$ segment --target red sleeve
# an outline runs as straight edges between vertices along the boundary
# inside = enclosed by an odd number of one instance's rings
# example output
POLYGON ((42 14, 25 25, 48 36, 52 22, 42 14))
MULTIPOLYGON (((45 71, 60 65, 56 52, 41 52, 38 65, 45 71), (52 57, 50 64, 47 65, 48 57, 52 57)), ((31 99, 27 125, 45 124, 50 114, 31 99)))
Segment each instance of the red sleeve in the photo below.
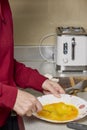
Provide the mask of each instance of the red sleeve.
POLYGON ((30 68, 25 66, 24 64, 20 63, 15 60, 14 59, 15 64, 14 62, 15 66, 15 73, 14 71, 15 75, 14 73, 15 77, 15 81, 17 85, 23 88, 32 88, 39 91, 42 91, 42 87, 41 87, 43 82, 47 79, 47 78, 42 75, 35 69, 30 68))
POLYGON ((1 108, 6 107, 12 109, 14 105, 16 99, 17 93, 17 88, 15 87, 6 85, 2 83, 0 83, 0 107, 3 107, 1 108))

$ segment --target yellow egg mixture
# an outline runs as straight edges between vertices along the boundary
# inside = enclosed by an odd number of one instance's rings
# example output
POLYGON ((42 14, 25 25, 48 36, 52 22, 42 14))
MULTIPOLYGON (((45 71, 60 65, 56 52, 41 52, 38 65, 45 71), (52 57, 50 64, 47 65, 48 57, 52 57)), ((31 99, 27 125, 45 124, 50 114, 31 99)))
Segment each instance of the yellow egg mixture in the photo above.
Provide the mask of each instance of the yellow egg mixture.
POLYGON ((78 109, 73 105, 69 104, 66 104, 62 102, 58 102, 60 103, 55 103, 44 105, 42 110, 40 112, 36 113, 41 117, 51 120, 62 121, 66 121, 71 120, 77 117, 78 113, 78 109))

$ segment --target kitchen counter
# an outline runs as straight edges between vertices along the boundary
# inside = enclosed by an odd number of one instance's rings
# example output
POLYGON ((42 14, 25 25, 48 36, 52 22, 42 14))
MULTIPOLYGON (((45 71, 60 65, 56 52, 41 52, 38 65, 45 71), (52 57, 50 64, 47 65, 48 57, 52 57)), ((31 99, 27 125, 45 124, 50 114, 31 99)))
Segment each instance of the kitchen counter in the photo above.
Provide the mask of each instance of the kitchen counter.
MULTIPOLYGON (((37 61, 39 62, 25 62, 26 65, 31 67, 34 68, 38 69, 39 72, 44 75, 48 73, 49 74, 50 74, 54 77, 63 77, 76 76, 87 77, 87 72, 71 72, 73 73, 69 72, 63 72, 63 73, 56 71, 55 66, 55 64, 46 62, 41 62, 37 61)), ((24 124, 25 128, 25 130, 30 130, 28 129, 33 130, 63 130, 61 129, 67 130, 71 130, 65 126, 67 125, 65 124, 57 124, 46 122, 36 118, 37 117, 31 116, 33 117, 23 117, 24 124)), ((31 89, 27 90, 33 94, 33 95, 38 96, 43 95, 39 92, 35 91, 31 89)), ((87 124, 87 117, 84 117, 86 118, 79 120, 81 121, 77 121, 83 124, 87 124)))
MULTIPOLYGON (((26 130, 30 130, 28 129, 33 130, 73 130, 69 128, 65 125, 67 124, 56 124, 43 121, 36 118, 32 116, 33 117, 27 118, 29 117, 24 117, 25 129, 26 130)), ((79 123, 86 124, 87 126, 87 117, 85 118, 80 121, 78 121, 79 123)))
MULTIPOLYGON (((67 124, 57 124, 59 123, 55 124, 57 123, 52 123, 41 120, 33 116, 31 117, 23 117, 24 124, 25 128, 25 130, 30 130, 28 129, 33 130, 73 130, 69 128, 65 125, 67 124)), ((86 124, 87 126, 87 115, 85 118, 81 119, 78 121, 77 122, 82 124, 86 124)), ((41 96, 42 94, 38 92, 33 93, 35 92, 33 91, 30 92, 32 93, 36 96, 41 96)), ((87 100, 86 96, 87 98, 87 95, 85 95, 85 100, 86 98, 87 100)), ((84 96, 83 97, 84 99, 84 96)))
MULTIPOLYGON (((57 123, 52 123, 41 120, 33 116, 31 117, 23 117, 24 124, 25 128, 25 130, 30 130, 28 129, 33 130, 72 130, 65 125, 67 124, 57 124, 59 123, 55 124, 57 123)), ((87 126, 87 117, 86 117, 82 119, 81 119, 78 121, 77 122, 82 124, 86 124, 87 126)), ((37 97, 39 95, 40 97, 41 93, 36 92, 37 93, 35 93, 37 97)), ((86 98, 87 99, 86 97, 87 97, 87 96, 84 98, 86 98)))
MULTIPOLYGON (((25 128, 25 130, 30 130, 28 129, 33 130, 72 130, 65 125, 67 124, 57 124, 59 123, 55 124, 57 123, 52 123, 41 120, 33 116, 31 117, 23 117, 24 124, 25 128)), ((86 124, 87 126, 87 117, 86 117, 82 119, 81 118, 78 122, 77 120, 78 123, 86 124)), ((41 96, 42 94, 38 92, 33 93, 35 96, 41 96)), ((87 97, 85 94, 85 99, 87 99, 86 97, 87 97)), ((32 92, 33 92, 32 90, 31 94, 32 92)), ((83 97, 84 99, 84 96, 83 97)))
POLYGON ((87 71, 81 72, 72 72, 74 71, 70 72, 61 72, 57 70, 56 71, 56 67, 55 63, 48 62, 42 61, 31 61, 27 62, 21 62, 23 63, 27 66, 31 67, 38 70, 41 74, 45 75, 46 74, 50 74, 54 77, 62 77, 75 76, 87 76, 87 71))

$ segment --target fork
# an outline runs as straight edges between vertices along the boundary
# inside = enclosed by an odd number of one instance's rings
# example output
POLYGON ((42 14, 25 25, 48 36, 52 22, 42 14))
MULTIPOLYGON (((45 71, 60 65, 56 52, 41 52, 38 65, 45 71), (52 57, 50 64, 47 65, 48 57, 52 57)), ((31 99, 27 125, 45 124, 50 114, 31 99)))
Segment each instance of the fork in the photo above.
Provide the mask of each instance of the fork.
POLYGON ((81 91, 85 90, 83 89, 87 87, 87 80, 82 80, 84 81, 81 81, 74 86, 72 87, 66 88, 65 91, 67 93, 69 93, 75 90, 81 91))

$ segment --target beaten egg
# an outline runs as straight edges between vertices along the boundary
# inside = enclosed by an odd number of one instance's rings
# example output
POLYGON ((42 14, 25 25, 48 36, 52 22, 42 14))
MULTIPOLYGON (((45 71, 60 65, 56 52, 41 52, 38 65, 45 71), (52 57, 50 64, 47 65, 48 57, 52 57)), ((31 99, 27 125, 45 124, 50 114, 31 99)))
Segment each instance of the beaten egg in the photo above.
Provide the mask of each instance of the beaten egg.
POLYGON ((55 103, 44 105, 42 110, 37 113, 39 116, 50 120, 63 121, 65 121, 72 120, 78 116, 78 110, 75 106, 70 104, 66 104, 62 102, 58 102, 60 103, 55 103))

